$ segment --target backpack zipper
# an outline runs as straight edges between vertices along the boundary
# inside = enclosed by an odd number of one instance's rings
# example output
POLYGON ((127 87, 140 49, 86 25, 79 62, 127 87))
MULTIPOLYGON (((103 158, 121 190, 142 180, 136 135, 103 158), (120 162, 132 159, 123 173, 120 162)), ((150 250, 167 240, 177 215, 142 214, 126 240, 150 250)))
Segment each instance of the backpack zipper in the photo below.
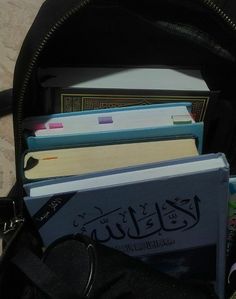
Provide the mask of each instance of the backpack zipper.
MULTIPOLYGON (((23 103, 26 90, 34 67, 37 62, 38 58, 48 41, 54 33, 56 31, 73 15, 77 13, 81 9, 91 2, 91 0, 84 0, 77 6, 67 12, 62 18, 58 20, 45 36, 34 55, 30 63, 24 79, 17 103, 17 115, 16 113, 17 130, 16 134, 17 142, 16 142, 18 149, 17 153, 21 153, 22 149, 22 127, 23 103)), ((210 9, 219 16, 229 25, 232 30, 236 31, 236 25, 228 15, 212 0, 200 0, 204 5, 210 9)), ((17 169, 17 177, 19 177, 18 174, 20 174, 20 170, 17 169)))
POLYGON ((59 19, 49 31, 44 38, 34 55, 29 65, 28 69, 24 78, 23 84, 21 90, 19 94, 19 99, 17 102, 17 112, 16 116, 17 128, 17 139, 18 153, 22 151, 22 127, 23 103, 26 90, 33 70, 38 58, 48 41, 51 37, 71 16, 75 14, 81 9, 87 5, 92 0, 84 0, 77 6, 70 10, 60 19, 59 19))
POLYGON ((212 0, 202 0, 205 5, 211 9, 220 16, 221 16, 222 19, 235 31, 236 31, 236 25, 228 15, 212 0))
MULTIPOLYGON (((18 159, 19 155, 22 151, 22 126, 23 106, 24 98, 30 79, 33 69, 36 63, 38 58, 48 41, 51 37, 71 16, 75 14, 81 9, 91 2, 91 0, 83 0, 81 3, 66 13, 58 20, 45 36, 34 55, 30 63, 27 71, 24 77, 24 80, 18 97, 16 112, 16 118, 17 128, 15 138, 16 138, 15 143, 17 146, 16 155, 16 159, 18 159)), ((22 210, 23 212, 23 200, 18 200, 15 207, 16 215, 20 215, 12 219, 7 223, 5 223, 4 230, 4 234, 8 234, 8 233, 17 229, 24 220, 22 210)), ((19 169, 19 164, 17 163, 16 173, 17 181, 20 177, 21 173, 21 169, 19 169)), ((23 188, 20 187, 21 197, 23 197, 23 188)))

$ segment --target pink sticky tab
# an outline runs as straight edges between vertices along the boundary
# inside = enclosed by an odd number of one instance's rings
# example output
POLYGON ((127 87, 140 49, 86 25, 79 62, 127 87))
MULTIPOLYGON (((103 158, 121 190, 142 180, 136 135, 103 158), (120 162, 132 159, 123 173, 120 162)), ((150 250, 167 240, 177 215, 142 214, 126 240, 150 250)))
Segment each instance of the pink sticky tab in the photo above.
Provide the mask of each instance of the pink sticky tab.
POLYGON ((49 129, 56 129, 63 128, 63 124, 61 123, 49 123, 49 129))
POLYGON ((38 123, 40 124, 35 124, 33 127, 33 129, 34 131, 39 130, 45 130, 46 128, 45 124, 41 123, 42 124, 38 123))

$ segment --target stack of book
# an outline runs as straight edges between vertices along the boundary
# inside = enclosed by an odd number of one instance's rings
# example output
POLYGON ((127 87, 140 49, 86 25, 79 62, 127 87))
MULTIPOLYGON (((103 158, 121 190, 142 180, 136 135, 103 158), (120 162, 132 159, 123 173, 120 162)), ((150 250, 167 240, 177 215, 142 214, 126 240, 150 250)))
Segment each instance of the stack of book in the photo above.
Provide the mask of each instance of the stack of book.
POLYGON ((229 167, 223 153, 202 154, 204 104, 198 117, 193 109, 193 97, 204 96, 209 100, 211 94, 198 72, 187 71, 179 73, 175 70, 151 69, 113 70, 95 69, 90 76, 88 70, 83 69, 79 83, 71 85, 78 75, 78 70, 64 70, 63 76, 61 70, 47 69, 40 72, 41 78, 52 77, 46 81, 42 79, 42 86, 52 99, 49 106, 59 107, 58 101, 64 103, 63 90, 72 90, 80 105, 75 106, 81 108, 83 99, 76 92, 88 94, 89 90, 94 95, 104 93, 104 100, 109 94, 109 101, 116 108, 86 110, 44 115, 25 119, 24 124, 26 141, 28 148, 23 157, 25 188, 25 203, 46 247, 60 237, 73 234, 84 234, 104 244, 151 264, 160 271, 191 281, 210 281, 215 284, 216 291, 220 298, 224 298, 226 251, 226 233, 228 213, 229 179, 229 167), (139 90, 142 97, 161 91, 158 97, 166 100, 160 103, 146 102, 141 105, 131 101, 131 94, 138 94, 139 90), (123 93, 130 96, 126 106, 119 108, 120 102, 117 98, 123 93), (62 84, 62 76, 69 79, 62 84), (164 95, 171 97, 169 102, 164 95), (67 72, 73 77, 65 76, 67 72), (166 89, 171 85, 171 91, 166 89))

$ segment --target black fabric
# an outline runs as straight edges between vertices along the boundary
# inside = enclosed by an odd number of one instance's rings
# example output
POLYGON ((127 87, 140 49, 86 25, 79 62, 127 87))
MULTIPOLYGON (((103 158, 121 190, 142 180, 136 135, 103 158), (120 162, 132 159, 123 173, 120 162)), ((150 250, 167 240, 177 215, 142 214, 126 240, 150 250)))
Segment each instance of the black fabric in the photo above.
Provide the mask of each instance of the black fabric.
MULTIPOLYGON (((160 299, 204 299, 215 298, 213 292, 205 286, 199 285, 192 285, 184 283, 157 272, 147 266, 139 261, 110 248, 98 244, 83 236, 67 237, 57 241, 48 248, 43 259, 44 263, 65 283, 73 288, 77 288, 79 293, 83 292, 87 298, 108 299, 128 298, 145 299, 159 298, 160 299), (90 267, 88 267, 87 261, 89 261, 90 267), (87 273, 84 276, 83 272, 87 273)), ((47 299, 43 295, 39 299, 47 299)))
POLYGON ((39 290, 44 294, 51 299, 78 299, 81 297, 73 289, 70 285, 66 285, 63 280, 59 280, 57 276, 43 263, 40 260, 37 256, 33 254, 27 248, 23 248, 11 259, 12 263, 16 265, 30 280, 35 286, 39 290))
POLYGON ((83 236, 69 237, 57 241, 48 248, 45 253, 42 261, 28 250, 21 249, 11 261, 28 277, 28 286, 25 287, 28 297, 22 297, 22 299, 41 299, 72 298, 68 290, 75 290, 78 295, 74 298, 82 298, 83 296, 87 298, 108 299, 128 298, 143 299, 150 299, 154 298, 163 299, 205 299, 216 298, 212 291, 205 286, 201 285, 192 285, 184 283, 153 270, 139 261, 110 248, 98 244, 83 236))
MULTIPOLYGON (((71 17, 61 29, 54 34, 41 54, 39 61, 40 67, 59 66, 110 66, 126 66, 137 65, 141 66, 156 65, 182 65, 183 68, 189 66, 198 68, 203 65, 207 64, 211 65, 221 63, 228 64, 235 60, 232 54, 228 51, 215 39, 193 25, 187 25, 188 18, 181 21, 173 17, 174 21, 170 17, 167 11, 161 12, 157 6, 154 17, 149 11, 144 13, 134 9, 117 6, 112 6, 99 7, 95 5, 83 10, 82 14, 71 17), (79 41, 75 40, 74 36, 80 36, 79 41), (53 51, 56 48, 61 50, 57 52, 53 51)), ((31 114, 41 113, 35 107, 40 109, 39 104, 36 106, 32 104, 31 114)))
POLYGON ((89 246, 82 242, 78 242, 72 239, 69 239, 65 242, 57 242, 56 245, 52 245, 47 251, 43 259, 46 265, 53 270, 57 274, 59 278, 74 289, 76 289, 79 295, 82 296, 89 292, 90 287, 89 282, 92 278, 93 274, 92 272, 94 267, 94 257, 91 253, 89 246))
POLYGON ((10 90, 7 90, 0 92, 0 117, 7 114, 12 113, 12 89, 8 89, 10 90))
MULTIPOLYGON (((11 189, 7 197, 0 197, 0 238, 3 237, 4 227, 5 225, 9 226, 9 221, 15 217, 19 214, 19 212, 16 208, 16 202, 19 201, 19 194, 18 189, 16 185, 14 185, 11 189)), ((8 96, 11 93, 7 91, 8 96)), ((8 229, 8 227, 5 228, 8 229)))
POLYGON ((0 299, 7 299, 9 298, 14 299, 19 299, 24 291, 26 283, 26 279, 24 275, 15 267, 9 262, 12 257, 16 255, 21 249, 26 247, 40 257, 42 255, 41 248, 39 242, 31 232, 29 232, 30 226, 26 226, 25 223, 21 223, 15 231, 14 230, 4 236, 3 242, 4 250, 0 258, 0 299))
POLYGON ((4 198, 0 198, 0 237, 4 236, 3 235, 4 226, 6 222, 7 222, 14 217, 13 201, 11 198, 7 198, 8 197, 4 198))
POLYGON ((222 3, 220 4, 221 6, 227 14, 231 17, 234 22, 236 22, 236 2, 233 0, 221 0, 222 3))
POLYGON ((233 105, 230 101, 226 101, 222 99, 218 103, 209 107, 205 120, 206 120, 204 127, 204 142, 203 153, 222 152, 226 153, 227 158, 230 163, 230 170, 232 174, 236 173, 235 147, 233 151, 232 143, 236 142, 235 138, 236 122, 235 114, 233 105), (227 134, 224 133, 227 132, 227 134))

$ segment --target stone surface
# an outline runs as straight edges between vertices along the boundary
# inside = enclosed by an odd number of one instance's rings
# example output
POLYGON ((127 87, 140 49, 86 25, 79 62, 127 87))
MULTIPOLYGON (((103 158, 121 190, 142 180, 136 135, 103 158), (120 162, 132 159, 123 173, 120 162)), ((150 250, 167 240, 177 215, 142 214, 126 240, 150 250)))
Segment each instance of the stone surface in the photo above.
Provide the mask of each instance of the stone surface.
POLYGON ((13 145, 14 143, 13 136, 12 119, 12 115, 9 115, 4 117, 0 119, 0 196, 6 196, 9 191, 14 183, 15 179, 14 149, 13 145))
MULTIPOLYGON (((21 46, 25 36, 35 17, 39 8, 44 1, 42 0, 0 0, 0 91, 12 87, 13 74, 16 60, 21 46)), ((14 152, 12 122, 12 115, 0 118, 0 196, 5 196, 11 188, 15 180, 14 152)))

